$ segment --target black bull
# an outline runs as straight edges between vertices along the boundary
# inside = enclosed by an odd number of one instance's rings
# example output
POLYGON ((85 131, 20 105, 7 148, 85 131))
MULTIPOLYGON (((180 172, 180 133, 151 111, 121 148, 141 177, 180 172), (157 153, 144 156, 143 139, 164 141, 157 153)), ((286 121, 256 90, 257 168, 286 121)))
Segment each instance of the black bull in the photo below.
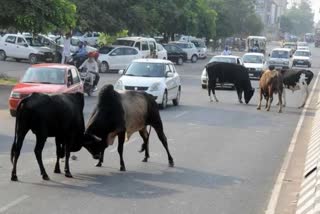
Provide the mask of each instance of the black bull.
POLYGON ((112 85, 106 85, 100 90, 98 103, 89 120, 85 133, 85 143, 84 147, 92 154, 94 158, 101 158, 97 166, 101 166, 103 159, 104 150, 110 145, 112 145, 116 137, 118 137, 118 151, 120 158, 120 170, 125 171, 126 170, 123 158, 123 149, 126 136, 128 140, 134 132, 139 132, 144 142, 141 151, 145 151, 145 156, 144 161, 146 162, 149 157, 149 149, 148 144, 149 134, 146 128, 148 125, 152 126, 155 130, 167 153, 169 162, 169 166, 173 166, 174 162, 169 150, 166 136, 163 131, 163 126, 159 111, 158 106, 153 97, 146 93, 130 91, 119 93, 115 91, 112 85), (96 142, 98 138, 100 142, 96 142))
POLYGON ((222 83, 222 84, 227 82, 229 83, 233 83, 237 91, 238 99, 241 104, 242 102, 242 93, 244 93, 245 104, 248 104, 252 97, 254 93, 254 89, 252 88, 247 69, 241 65, 230 63, 222 63, 212 62, 207 65, 206 68, 208 76, 208 94, 212 102, 211 91, 213 95, 216 102, 219 102, 215 94, 215 90, 217 82, 222 83))

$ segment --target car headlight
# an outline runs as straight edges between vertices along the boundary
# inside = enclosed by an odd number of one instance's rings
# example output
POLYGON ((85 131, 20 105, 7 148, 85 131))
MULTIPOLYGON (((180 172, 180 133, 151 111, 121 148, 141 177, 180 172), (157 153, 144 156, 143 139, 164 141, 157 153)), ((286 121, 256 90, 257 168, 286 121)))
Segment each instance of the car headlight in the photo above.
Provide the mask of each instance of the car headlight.
POLYGON ((205 68, 202 72, 202 76, 201 74, 202 77, 207 77, 207 72, 205 68))
POLYGON ((159 82, 155 82, 157 83, 153 83, 149 89, 151 91, 159 91, 160 89, 161 83, 159 82))
POLYGON ((21 98, 21 94, 18 92, 13 92, 12 90, 10 97, 17 99, 20 99, 21 98))
POLYGON ((120 80, 118 80, 115 85, 115 89, 118 90, 124 90, 124 86, 122 81, 120 80))

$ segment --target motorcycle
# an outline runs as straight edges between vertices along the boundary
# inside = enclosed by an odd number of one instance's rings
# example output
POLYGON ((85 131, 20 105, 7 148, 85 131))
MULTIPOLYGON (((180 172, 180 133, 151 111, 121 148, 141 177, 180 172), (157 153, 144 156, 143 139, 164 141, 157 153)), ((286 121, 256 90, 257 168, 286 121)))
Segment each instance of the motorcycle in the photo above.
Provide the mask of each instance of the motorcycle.
POLYGON ((67 63, 67 64, 72 65, 73 65, 77 68, 79 68, 83 63, 87 58, 88 60, 88 56, 81 57, 77 57, 76 54, 72 54, 67 63))
POLYGON ((79 73, 80 75, 81 80, 83 81, 84 93, 85 93, 89 96, 91 96, 94 91, 95 93, 95 88, 93 84, 93 83, 95 79, 95 75, 94 75, 91 73, 87 71, 88 70, 84 68, 82 69, 81 69, 79 73))

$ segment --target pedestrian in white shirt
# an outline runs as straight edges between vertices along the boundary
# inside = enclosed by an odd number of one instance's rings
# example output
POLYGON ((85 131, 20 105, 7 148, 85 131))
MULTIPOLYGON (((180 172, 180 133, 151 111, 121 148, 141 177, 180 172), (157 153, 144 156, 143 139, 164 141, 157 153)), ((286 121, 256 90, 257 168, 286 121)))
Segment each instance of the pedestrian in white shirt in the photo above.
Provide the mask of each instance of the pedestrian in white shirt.
POLYGON ((66 63, 66 62, 69 58, 71 54, 71 33, 69 32, 70 33, 66 33, 65 36, 63 46, 62 60, 61 62, 62 64, 66 63))
POLYGON ((94 52, 90 52, 88 55, 88 59, 83 62, 83 63, 79 68, 80 71, 83 68, 87 69, 86 70, 86 72, 91 73, 89 74, 94 75, 94 79, 91 75, 90 81, 91 79, 91 83, 93 86, 95 92, 97 89, 97 85, 99 81, 100 77, 99 72, 99 67, 97 62, 95 58, 96 53, 94 52))

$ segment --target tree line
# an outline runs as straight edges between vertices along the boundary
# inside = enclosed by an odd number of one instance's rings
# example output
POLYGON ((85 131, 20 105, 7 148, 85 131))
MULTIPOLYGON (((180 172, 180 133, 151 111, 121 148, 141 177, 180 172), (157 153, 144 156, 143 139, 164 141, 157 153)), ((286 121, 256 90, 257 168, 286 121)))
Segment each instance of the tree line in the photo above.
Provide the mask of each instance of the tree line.
POLYGON ((263 30, 263 24, 255 13, 254 6, 255 0, 94 0, 2 0, 0 7, 0 28, 12 28, 22 32, 45 33, 52 31, 66 32, 69 29, 77 29, 81 31, 94 31, 103 32, 113 35, 124 30, 128 30, 130 35, 162 35, 167 39, 177 34, 193 35, 199 37, 204 37, 208 39, 216 39, 233 35, 244 36, 251 34, 257 35, 263 30))

